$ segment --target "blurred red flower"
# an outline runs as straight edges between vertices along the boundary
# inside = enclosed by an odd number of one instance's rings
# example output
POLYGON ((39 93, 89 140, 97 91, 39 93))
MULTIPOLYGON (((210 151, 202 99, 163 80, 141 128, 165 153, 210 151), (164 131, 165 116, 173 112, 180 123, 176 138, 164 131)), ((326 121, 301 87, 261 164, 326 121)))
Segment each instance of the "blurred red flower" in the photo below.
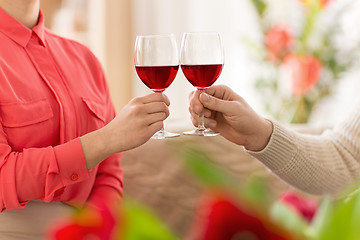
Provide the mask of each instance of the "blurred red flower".
POLYGON ((109 240, 113 239, 113 237, 116 225, 116 219, 114 215, 111 211, 109 207, 104 203, 97 203, 97 206, 88 206, 85 208, 80 210, 78 214, 76 214, 74 218, 66 221, 58 225, 54 227, 56 228, 50 230, 50 239, 61 240, 109 240))
POLYGON ((285 240, 294 239, 287 236, 286 232, 281 229, 270 222, 266 217, 261 215, 251 207, 243 205, 233 199, 225 194, 219 193, 213 193, 206 197, 204 201, 201 202, 201 208, 198 215, 200 218, 196 220, 194 229, 192 239, 207 240, 255 239, 262 240, 285 240), (204 216, 206 220, 203 220, 204 216))
POLYGON ((318 206, 317 202, 315 200, 302 197, 292 192, 285 192, 280 198, 280 202, 292 208, 306 220, 310 223, 312 220, 317 210, 318 206))
POLYGON ((319 60, 313 56, 303 56, 295 54, 290 54, 284 58, 283 64, 284 70, 286 75, 285 76, 291 80, 292 90, 293 95, 298 96, 303 95, 314 87, 317 83, 320 77, 322 66, 319 60))
POLYGON ((279 25, 275 25, 266 32, 264 41, 267 48, 268 56, 269 57, 271 61, 277 61, 283 59, 288 53, 294 40, 294 38, 292 34, 291 34, 286 26, 278 24, 279 25))

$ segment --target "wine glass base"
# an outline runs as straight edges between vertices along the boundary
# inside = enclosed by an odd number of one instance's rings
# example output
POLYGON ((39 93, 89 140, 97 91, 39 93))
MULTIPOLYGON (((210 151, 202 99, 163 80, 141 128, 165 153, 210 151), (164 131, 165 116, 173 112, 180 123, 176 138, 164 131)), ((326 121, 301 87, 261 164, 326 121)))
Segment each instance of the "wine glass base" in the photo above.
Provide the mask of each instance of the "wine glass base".
POLYGON ((178 137, 181 135, 177 133, 173 133, 165 131, 159 131, 155 133, 151 138, 152 139, 164 139, 178 137))
POLYGON ((209 129, 196 129, 194 130, 183 132, 184 135, 197 136, 216 136, 220 134, 209 129))

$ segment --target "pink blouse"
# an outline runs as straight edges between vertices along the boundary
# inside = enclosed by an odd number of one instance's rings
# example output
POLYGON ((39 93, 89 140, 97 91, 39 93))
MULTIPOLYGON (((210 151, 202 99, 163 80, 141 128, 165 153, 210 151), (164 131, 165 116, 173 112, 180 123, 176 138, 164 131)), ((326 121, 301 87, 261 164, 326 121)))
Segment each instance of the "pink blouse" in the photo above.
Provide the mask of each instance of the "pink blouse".
POLYGON ((79 137, 100 128, 113 119, 115 113, 101 66, 93 54, 84 46, 76 42, 59 37, 44 28, 44 19, 40 10, 38 25, 31 30, 27 28, 0 8, 0 193, 0 210, 22 208, 31 200, 56 201, 62 201, 71 205, 83 204, 98 196, 110 195, 114 198, 120 198, 122 191, 122 172, 120 166, 120 154, 113 155, 91 170, 87 170, 79 137))

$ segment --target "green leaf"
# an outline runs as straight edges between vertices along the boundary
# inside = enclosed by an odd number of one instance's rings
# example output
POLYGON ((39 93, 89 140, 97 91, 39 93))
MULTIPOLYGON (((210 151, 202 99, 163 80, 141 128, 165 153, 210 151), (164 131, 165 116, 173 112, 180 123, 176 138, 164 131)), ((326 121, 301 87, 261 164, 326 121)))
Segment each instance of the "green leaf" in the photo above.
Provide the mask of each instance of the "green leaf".
POLYGON ((214 163, 206 153, 198 146, 188 143, 182 150, 185 166, 186 169, 202 183, 205 187, 209 188, 226 190, 250 204, 254 204, 260 207, 267 208, 270 201, 270 192, 266 183, 265 180, 258 177, 251 177, 245 182, 240 182, 231 177, 227 172, 216 165, 214 163))
POLYGON ((272 206, 270 210, 270 215, 274 222, 283 227, 291 232, 295 235, 299 236, 303 236, 305 233, 308 225, 306 221, 294 210, 290 207, 280 202, 275 202, 272 206))
POLYGON ((262 0, 251 0, 252 3, 257 11, 257 13, 260 15, 258 16, 263 16, 267 8, 267 4, 262 0))
POLYGON ((258 177, 253 177, 248 180, 245 184, 243 188, 243 195, 245 199, 254 204, 259 206, 268 207, 271 201, 270 191, 267 184, 266 184, 265 180, 258 177))
POLYGON ((346 203, 341 203, 341 204, 337 206, 331 219, 329 224, 325 225, 318 237, 319 240, 333 240, 337 239, 350 240, 348 237, 349 231, 349 225, 351 222, 351 217, 352 213, 351 209, 353 208, 352 203, 353 202, 350 202, 346 203))
POLYGON ((355 205, 354 205, 352 222, 350 230, 350 235, 348 236, 352 239, 359 239, 360 237, 360 227, 359 229, 360 223, 360 195, 358 194, 355 200, 355 205))
POLYGON ((349 197, 344 199, 339 200, 335 202, 331 210, 326 210, 326 217, 323 218, 322 224, 318 224, 318 231, 313 239, 320 240, 334 240, 338 239, 347 240, 356 240, 360 239, 360 192, 349 195, 349 197))
POLYGON ((127 240, 137 240, 141 239, 148 240, 179 240, 179 238, 174 235, 152 211, 143 205, 132 200, 127 197, 125 197, 123 201, 123 215, 121 227, 121 233, 118 239, 127 240))
POLYGON ((188 145, 183 148, 182 153, 186 169, 198 179, 207 187, 233 189, 234 182, 229 175, 228 175, 211 161, 209 157, 203 152, 193 147, 188 145))
POLYGON ((330 219, 332 218, 333 212, 333 207, 334 207, 333 203, 329 197, 324 197, 321 202, 312 221, 310 226, 309 227, 306 231, 306 236, 310 239, 317 239, 320 234, 320 232, 324 230, 329 224, 330 219))

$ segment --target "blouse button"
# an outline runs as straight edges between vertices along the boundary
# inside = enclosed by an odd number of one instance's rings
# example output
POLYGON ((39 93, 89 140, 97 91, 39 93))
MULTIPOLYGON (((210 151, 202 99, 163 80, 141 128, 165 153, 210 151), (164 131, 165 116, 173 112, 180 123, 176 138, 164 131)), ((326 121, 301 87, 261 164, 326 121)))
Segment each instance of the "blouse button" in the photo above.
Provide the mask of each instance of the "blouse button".
POLYGON ((71 180, 73 181, 77 181, 79 177, 78 178, 78 174, 74 173, 71 175, 71 180))

